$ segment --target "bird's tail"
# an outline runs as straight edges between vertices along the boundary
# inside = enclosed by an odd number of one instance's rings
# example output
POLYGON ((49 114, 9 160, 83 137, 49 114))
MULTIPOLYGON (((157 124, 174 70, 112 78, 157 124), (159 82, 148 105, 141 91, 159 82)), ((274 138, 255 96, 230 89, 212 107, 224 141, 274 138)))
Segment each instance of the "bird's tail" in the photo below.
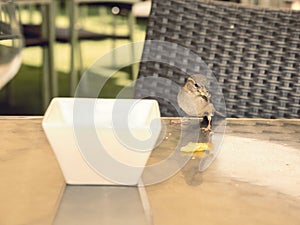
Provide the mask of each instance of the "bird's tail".
POLYGON ((217 116, 224 118, 226 118, 226 116, 220 112, 219 111, 215 111, 214 114, 217 116))

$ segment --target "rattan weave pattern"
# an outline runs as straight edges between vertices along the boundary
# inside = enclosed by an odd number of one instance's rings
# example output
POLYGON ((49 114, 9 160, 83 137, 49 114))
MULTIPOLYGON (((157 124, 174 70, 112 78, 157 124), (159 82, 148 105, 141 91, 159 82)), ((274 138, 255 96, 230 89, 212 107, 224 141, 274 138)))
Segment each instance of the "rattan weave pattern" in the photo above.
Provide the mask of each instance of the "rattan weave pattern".
MULTIPOLYGON (((300 12, 294 11, 249 7, 238 4, 206 0, 152 0, 152 9, 148 23, 146 40, 157 40, 169 42, 185 47, 200 56, 212 71, 218 82, 225 98, 227 117, 293 118, 300 118, 300 12)), ((176 53, 172 58, 176 66, 163 63, 146 61, 140 64, 139 78, 152 76, 168 78, 180 85, 184 83, 184 78, 191 74, 203 72, 197 61, 185 60, 185 55, 176 53), (181 64, 177 65, 179 60, 181 64)), ((145 97, 151 91, 153 96, 157 90, 160 96, 172 87, 167 84, 163 87, 156 88, 155 82, 148 82, 138 81, 136 86, 135 97, 145 97)), ((152 48, 145 46, 143 54, 144 59, 150 54, 154 54, 157 59, 171 56, 170 51, 164 55, 152 48)), ((163 116, 176 116, 174 109, 168 103, 159 101, 163 116)), ((171 94, 176 95, 176 89, 171 94)))

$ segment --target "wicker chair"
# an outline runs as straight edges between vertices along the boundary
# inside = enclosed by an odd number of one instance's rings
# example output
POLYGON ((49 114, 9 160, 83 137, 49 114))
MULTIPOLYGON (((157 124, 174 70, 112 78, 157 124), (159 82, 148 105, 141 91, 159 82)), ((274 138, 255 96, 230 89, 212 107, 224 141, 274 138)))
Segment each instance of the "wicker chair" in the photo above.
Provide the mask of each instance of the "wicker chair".
MULTIPOLYGON (((147 29, 146 40, 157 40, 163 43, 172 43, 167 47, 157 45, 145 44, 137 82, 135 89, 135 98, 153 97, 158 99, 163 116, 179 116, 175 102, 178 88, 173 86, 182 86, 186 77, 191 74, 202 73, 209 75, 209 69, 211 69, 223 94, 226 104, 226 117, 292 118, 300 118, 300 12, 294 11, 251 7, 233 3, 204 0, 172 0, 168 1, 152 0, 152 7, 147 29), (157 78, 166 78, 165 82, 156 82, 157 78), (178 46, 190 51, 178 51, 178 46), (206 63, 207 67, 199 60, 199 56, 206 63), (159 96, 168 96, 166 101, 159 96), (195 53, 196 57, 192 57, 190 52, 195 53)), ((218 102, 221 96, 216 96, 214 102, 218 102)))

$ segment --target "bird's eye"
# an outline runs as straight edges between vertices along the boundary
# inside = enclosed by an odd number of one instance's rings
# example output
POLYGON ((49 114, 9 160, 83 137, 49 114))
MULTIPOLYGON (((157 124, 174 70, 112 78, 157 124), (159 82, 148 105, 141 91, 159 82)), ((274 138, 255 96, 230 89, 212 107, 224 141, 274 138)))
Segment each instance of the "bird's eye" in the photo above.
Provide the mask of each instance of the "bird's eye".
POLYGON ((199 88, 199 85, 196 83, 193 85, 197 88, 199 88))

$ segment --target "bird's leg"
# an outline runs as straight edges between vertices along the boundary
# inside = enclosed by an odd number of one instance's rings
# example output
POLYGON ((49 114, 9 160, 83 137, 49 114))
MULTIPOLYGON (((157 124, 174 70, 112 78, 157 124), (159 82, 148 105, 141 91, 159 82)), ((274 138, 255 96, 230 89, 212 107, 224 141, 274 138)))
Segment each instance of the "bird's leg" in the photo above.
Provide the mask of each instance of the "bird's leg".
POLYGON ((207 127, 202 128, 202 131, 205 132, 210 132, 211 130, 211 120, 212 120, 211 116, 207 116, 208 123, 207 127))

